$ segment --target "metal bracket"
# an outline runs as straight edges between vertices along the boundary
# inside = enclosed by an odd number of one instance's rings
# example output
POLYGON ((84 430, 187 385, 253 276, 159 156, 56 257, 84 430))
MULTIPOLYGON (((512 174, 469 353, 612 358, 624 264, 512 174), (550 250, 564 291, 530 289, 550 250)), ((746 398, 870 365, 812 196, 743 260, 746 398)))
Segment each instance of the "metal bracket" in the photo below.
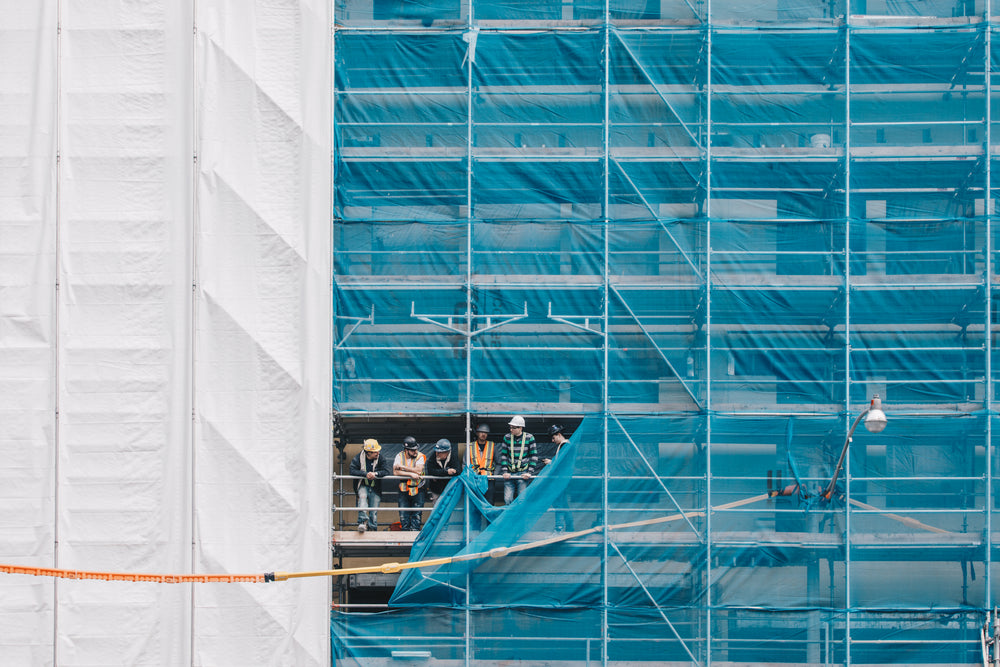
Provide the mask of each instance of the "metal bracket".
POLYGON ((341 339, 334 347, 335 351, 342 348, 344 343, 357 328, 362 324, 374 324, 374 303, 371 306, 370 314, 366 317, 335 316, 340 319, 352 321, 353 323, 346 331, 341 339))
POLYGON ((416 314, 415 309, 415 302, 411 302, 411 311, 410 316, 416 319, 439 327, 460 335, 470 338, 497 328, 528 317, 527 303, 524 303, 523 313, 513 314, 487 315, 481 315, 469 313, 464 315, 450 315, 416 314), (485 320, 485 326, 471 331, 454 326, 455 318, 474 322, 480 320, 485 320), (493 322, 494 318, 503 318, 501 322, 493 322), (433 318, 441 318, 441 321, 433 318))
POLYGON ((556 321, 586 332, 597 335, 603 335, 603 332, 599 329, 596 330, 590 327, 590 319, 600 320, 600 316, 574 316, 570 315, 564 316, 553 315, 552 310, 552 303, 549 301, 547 316, 551 320, 556 321), (584 320, 582 325, 572 320, 584 320))

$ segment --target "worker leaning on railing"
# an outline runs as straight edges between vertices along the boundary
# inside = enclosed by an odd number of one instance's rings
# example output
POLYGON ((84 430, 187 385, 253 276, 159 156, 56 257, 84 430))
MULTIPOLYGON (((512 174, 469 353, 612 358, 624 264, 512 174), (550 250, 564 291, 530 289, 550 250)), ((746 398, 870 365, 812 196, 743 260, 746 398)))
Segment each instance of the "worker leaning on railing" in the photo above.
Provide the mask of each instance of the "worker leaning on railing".
POLYGON ((368 529, 377 530, 377 509, 381 502, 383 480, 390 472, 388 461, 381 454, 381 447, 376 439, 365 439, 362 451, 351 462, 349 470, 351 475, 355 477, 354 484, 354 490, 357 495, 358 519, 358 531, 364 534, 368 529))
POLYGON ((535 440, 532 434, 524 432, 525 421, 522 416, 518 415, 513 417, 509 423, 510 433, 505 435, 499 451, 499 470, 504 480, 504 505, 510 505, 514 499, 524 493, 530 479, 534 477, 538 462, 538 455, 535 440))
POLYGON ((496 469, 495 443, 488 438, 490 430, 488 424, 482 423, 476 428, 476 439, 467 446, 468 463, 476 474, 488 477, 484 496, 489 504, 495 504, 496 489, 497 485, 494 474, 496 469))
POLYGON ((461 458, 452 451, 452 444, 447 438, 440 438, 434 446, 433 456, 427 461, 426 470, 428 481, 427 487, 429 498, 434 505, 450 480, 461 473, 463 468, 461 458))
POLYGON ((418 510, 423 507, 425 500, 425 492, 426 456, 419 451, 417 442, 412 436, 408 436, 404 438, 404 449, 396 456, 393 465, 393 474, 405 478, 399 485, 399 507, 405 511, 400 511, 400 521, 402 530, 408 530, 419 531, 421 527, 421 512, 404 510, 418 510))

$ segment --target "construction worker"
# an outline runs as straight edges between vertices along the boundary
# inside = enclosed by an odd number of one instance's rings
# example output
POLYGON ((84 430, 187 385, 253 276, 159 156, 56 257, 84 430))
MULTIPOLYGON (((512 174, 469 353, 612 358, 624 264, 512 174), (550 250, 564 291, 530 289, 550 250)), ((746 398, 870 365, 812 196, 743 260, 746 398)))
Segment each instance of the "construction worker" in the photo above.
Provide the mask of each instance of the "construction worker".
MULTIPOLYGON (((476 439, 468 447, 468 462, 477 474, 489 477, 494 474, 495 466, 495 446, 493 441, 489 439, 489 426, 483 422, 476 428, 476 439)), ((488 478, 485 495, 487 502, 493 505, 495 501, 496 481, 488 478)))
POLYGON ((524 432, 525 422, 522 416, 518 415, 513 417, 509 423, 510 433, 506 434, 501 445, 499 456, 499 470, 504 480, 504 504, 509 505, 524 492, 529 481, 533 476, 538 463, 537 450, 535 440, 532 434, 524 432))
MULTIPOLYGON (((569 440, 565 433, 564 427, 559 424, 552 424, 548 430, 548 434, 554 446, 555 451, 552 455, 552 459, 545 460, 547 464, 557 457, 563 447, 569 440)), ((555 514, 555 528, 556 532, 573 531, 573 520, 570 512, 562 510, 557 510, 555 514)), ((568 493, 564 494, 563 502, 568 502, 568 493)))
MULTIPOLYGON (((553 459, 559 452, 564 444, 568 442, 569 438, 566 436, 564 426, 557 424, 549 426, 548 435, 555 446, 555 450, 552 456, 553 459)), ((551 463, 551 458, 544 461, 547 464, 551 463)))
POLYGON ((380 505, 382 492, 382 479, 390 473, 388 462, 380 453, 381 447, 376 439, 366 439, 361 452, 351 461, 349 470, 351 475, 355 477, 354 484, 354 490, 357 495, 358 519, 357 531, 364 534, 368 529, 377 530, 377 509, 380 505))
POLYGON ((554 425, 549 427, 548 433, 550 441, 538 441, 537 446, 539 461, 535 474, 540 474, 543 469, 552 462, 558 452, 561 443, 557 442, 554 436, 553 428, 558 428, 557 433, 562 433, 562 425, 554 425))
POLYGON ((452 444, 448 439, 442 438, 435 444, 433 455, 427 462, 428 488, 428 494, 431 502, 435 503, 444 490, 451 478, 461 473, 462 465, 460 458, 452 453, 452 444))
POLYGON ((407 436, 404 440, 404 448, 395 458, 393 466, 393 475, 407 478, 399 483, 399 493, 400 521, 402 530, 408 530, 419 531, 421 527, 421 509, 424 505, 425 499, 425 472, 426 458, 424 454, 419 452, 416 440, 411 436, 407 436))

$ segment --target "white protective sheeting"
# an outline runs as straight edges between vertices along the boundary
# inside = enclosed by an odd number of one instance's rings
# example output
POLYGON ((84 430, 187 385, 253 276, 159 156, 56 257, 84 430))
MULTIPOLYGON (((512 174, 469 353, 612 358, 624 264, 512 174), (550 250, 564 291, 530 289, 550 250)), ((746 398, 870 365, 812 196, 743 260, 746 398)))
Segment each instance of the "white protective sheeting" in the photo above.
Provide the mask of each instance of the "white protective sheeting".
MULTIPOLYGON (((1 562, 70 569, 166 573, 255 573, 329 568, 330 252, 330 23, 328 6, 309 2, 93 2, 86 0, 39 3, 0 1, 0 243, 0 383, 4 390, 0 423, 1 562)), ((329 581, 324 577, 266 584, 135 584, 0 575, 0 653, 8 664, 148 664, 329 664, 329 581)))
MULTIPOLYGON (((195 438, 197 569, 203 571, 315 570, 329 567, 331 355, 330 230, 331 23, 327 2, 245 2, 241 0, 199 0, 196 52, 200 90, 197 248, 199 295, 196 314, 197 434, 195 438)), ((312 577, 266 586, 202 586, 195 591, 195 662, 199 664, 329 664, 329 581, 312 577)))
MULTIPOLYGON (((186 80, 191 61, 191 12, 173 3, 95 3, 77 0, 61 4, 59 123, 60 155, 57 228, 59 267, 57 368, 59 388, 56 567, 102 571, 181 572, 190 570, 191 462, 191 272, 191 86, 186 80)), ((56 664, 99 664, 114 655, 131 664, 176 664, 190 659, 190 587, 165 585, 58 581, 57 588, 56 664)))
MULTIPOLYGON (((55 410, 55 182, 56 13, 54 3, 30 3, 2 0, 0 30, 0 393, 0 562, 52 566, 55 546, 54 498, 55 410)), ((36 665, 52 662, 54 582, 28 577, 0 577, 0 653, 7 664, 36 665)))

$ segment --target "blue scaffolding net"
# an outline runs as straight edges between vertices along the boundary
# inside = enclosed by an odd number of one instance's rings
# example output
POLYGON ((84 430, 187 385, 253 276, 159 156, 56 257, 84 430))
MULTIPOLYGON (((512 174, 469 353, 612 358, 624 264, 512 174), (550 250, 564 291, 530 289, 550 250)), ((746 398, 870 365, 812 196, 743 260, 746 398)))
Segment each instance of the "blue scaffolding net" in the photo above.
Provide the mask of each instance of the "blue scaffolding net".
POLYGON ((334 179, 335 409, 342 416, 464 416, 468 425, 523 413, 537 434, 556 418, 580 422, 569 447, 506 509, 487 504, 473 474, 452 482, 415 545, 412 558, 452 560, 403 573, 385 614, 333 614, 337 664, 365 664, 403 654, 476 663, 560 660, 581 664, 977 664, 981 659, 980 627, 997 599, 995 408, 996 230, 993 191, 997 114, 992 81, 1000 50, 990 5, 979 1, 550 1, 342 0, 337 4, 334 179), (889 420, 881 434, 851 426, 877 395, 889 420))
MULTIPOLYGON (((909 425, 893 417, 891 428, 879 435, 856 432, 851 457, 869 461, 867 484, 852 481, 851 496, 835 467, 843 438, 839 418, 713 418, 710 426, 722 442, 709 461, 705 438, 708 424, 697 418, 646 416, 585 419, 571 439, 511 505, 497 508, 485 500, 486 479, 467 469, 447 487, 413 548, 411 560, 430 563, 402 573, 385 614, 335 613, 333 629, 339 664, 369 664, 369 660, 414 652, 436 658, 481 661, 614 661, 697 664, 713 654, 715 661, 838 664, 845 662, 849 627, 854 662, 973 664, 978 656, 986 554, 981 543, 981 511, 974 510, 975 484, 939 477, 933 480, 895 480, 885 476, 892 462, 874 451, 883 437, 882 451, 911 450, 909 425)), ((949 440, 951 445, 931 448, 928 466, 954 466, 965 446, 943 419, 936 424, 920 423, 921 432, 949 440)), ((983 422, 971 420, 964 426, 974 432, 983 422)))

